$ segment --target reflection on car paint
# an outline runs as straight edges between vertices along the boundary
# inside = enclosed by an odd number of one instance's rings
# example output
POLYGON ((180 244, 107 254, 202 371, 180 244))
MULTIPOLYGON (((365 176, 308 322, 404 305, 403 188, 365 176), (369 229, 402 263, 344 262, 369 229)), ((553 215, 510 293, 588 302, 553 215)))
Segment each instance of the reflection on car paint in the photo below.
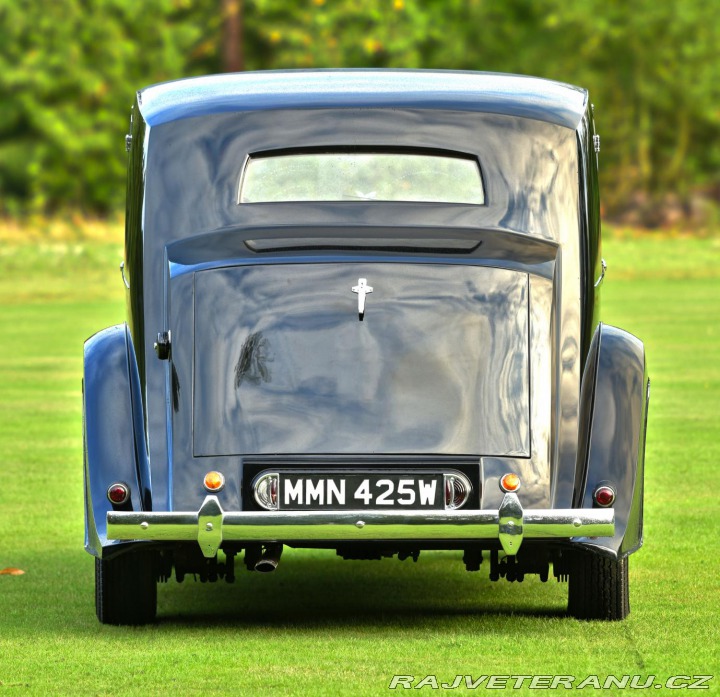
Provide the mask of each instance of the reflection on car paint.
POLYGON ((271 383, 271 375, 268 365, 273 360, 270 350, 268 340, 260 330, 249 334, 243 343, 238 361, 235 367, 235 387, 240 388, 244 380, 257 386, 260 382, 271 383))

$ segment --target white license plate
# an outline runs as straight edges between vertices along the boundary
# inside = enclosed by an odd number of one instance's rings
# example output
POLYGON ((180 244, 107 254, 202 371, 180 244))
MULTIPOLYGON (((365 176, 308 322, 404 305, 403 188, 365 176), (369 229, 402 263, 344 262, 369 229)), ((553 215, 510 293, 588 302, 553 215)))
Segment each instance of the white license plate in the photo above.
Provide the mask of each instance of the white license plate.
POLYGON ((285 474, 280 475, 278 502, 280 510, 335 510, 380 509, 443 509, 443 479, 441 474, 387 474, 383 473, 361 474, 285 474))

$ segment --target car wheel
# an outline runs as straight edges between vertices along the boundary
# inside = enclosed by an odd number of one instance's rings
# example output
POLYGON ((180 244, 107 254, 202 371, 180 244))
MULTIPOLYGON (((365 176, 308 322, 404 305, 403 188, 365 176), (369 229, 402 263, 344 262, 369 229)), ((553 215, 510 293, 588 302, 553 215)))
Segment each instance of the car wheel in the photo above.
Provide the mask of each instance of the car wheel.
POLYGON ((96 581, 95 585, 97 617, 101 623, 117 625, 138 625, 152 622, 156 614, 157 595, 156 562, 155 554, 144 551, 131 551, 110 559, 95 559, 96 581))
POLYGON ((580 553, 574 561, 569 578, 568 613, 577 619, 590 620, 622 620, 630 613, 629 598, 628 557, 617 560, 590 553, 580 553))

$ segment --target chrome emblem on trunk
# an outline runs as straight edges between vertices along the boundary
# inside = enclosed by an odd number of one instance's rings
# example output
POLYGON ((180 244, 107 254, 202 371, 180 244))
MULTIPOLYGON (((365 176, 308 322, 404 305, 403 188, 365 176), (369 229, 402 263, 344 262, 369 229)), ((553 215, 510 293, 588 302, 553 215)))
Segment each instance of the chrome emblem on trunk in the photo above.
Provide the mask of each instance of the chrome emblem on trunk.
POLYGON ((352 291, 358 295, 358 309, 359 321, 363 321, 364 317, 366 295, 373 292, 373 288, 367 285, 367 278, 360 278, 357 286, 352 287, 352 291))

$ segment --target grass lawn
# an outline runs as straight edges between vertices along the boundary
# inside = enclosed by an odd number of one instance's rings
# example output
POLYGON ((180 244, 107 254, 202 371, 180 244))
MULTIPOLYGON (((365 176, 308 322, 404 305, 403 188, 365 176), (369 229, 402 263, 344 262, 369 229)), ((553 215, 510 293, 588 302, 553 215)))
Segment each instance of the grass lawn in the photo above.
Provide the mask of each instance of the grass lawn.
MULTIPOLYGON (((270 575, 239 573, 235 585, 172 582, 159 588, 159 623, 143 628, 101 627, 94 615, 93 559, 83 551, 81 408, 82 341, 94 331, 124 319, 123 291, 119 273, 120 245, 111 241, 0 243, 0 567, 18 567, 25 575, 0 575, 0 694, 254 694, 267 689, 290 695, 387 694, 392 675, 435 676, 448 683, 457 675, 656 675, 659 681, 674 675, 716 675, 709 693, 720 693, 720 590, 718 552, 720 462, 720 239, 659 238, 651 236, 606 239, 603 254, 610 264, 604 291, 604 319, 644 338, 648 352, 652 386, 646 466, 646 545, 631 561, 631 616, 621 623, 579 622, 564 617, 567 587, 556 582, 490 583, 486 564, 479 574, 465 573, 459 553, 423 553, 418 561, 353 562, 340 560, 331 552, 287 551, 277 572, 270 575)), ((513 694, 537 693, 524 687, 513 694)))

